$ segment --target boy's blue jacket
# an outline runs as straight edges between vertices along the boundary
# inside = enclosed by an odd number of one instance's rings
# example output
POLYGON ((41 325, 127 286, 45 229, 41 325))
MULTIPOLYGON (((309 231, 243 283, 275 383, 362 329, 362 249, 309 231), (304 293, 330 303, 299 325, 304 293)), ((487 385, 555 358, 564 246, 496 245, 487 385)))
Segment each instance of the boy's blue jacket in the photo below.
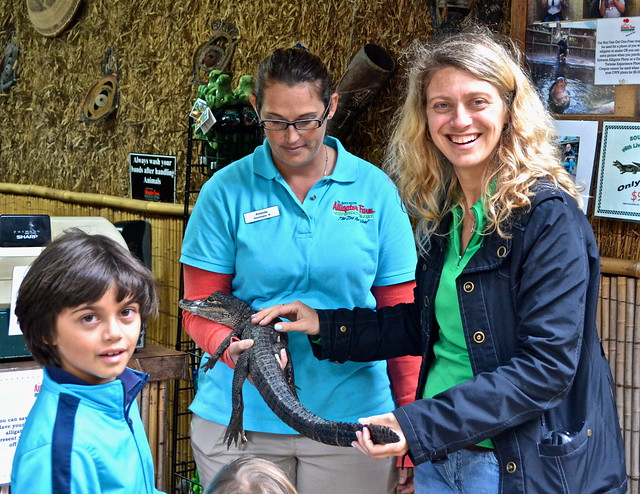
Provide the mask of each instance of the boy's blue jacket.
MULTIPOLYGON (((433 345, 440 335, 432 304, 438 286, 447 235, 436 235, 417 265, 415 302, 373 311, 367 309, 319 311, 321 344, 312 344, 316 356, 337 361, 391 358, 407 354, 423 356, 417 399, 393 412, 406 437, 414 464, 437 460, 452 452, 491 437, 500 468, 500 492, 504 494, 544 493, 565 494, 626 493, 627 487, 624 451, 615 404, 612 376, 597 333, 596 318, 600 273, 599 255, 591 226, 572 198, 550 186, 541 186, 529 211, 515 219, 509 240, 490 233, 456 280, 464 331, 474 377, 429 399, 420 399, 433 358, 433 345), (568 432, 573 439, 565 444, 550 444, 544 439, 553 431, 568 432)), ((440 234, 448 232, 449 225, 444 224, 440 234)))
POLYGON ((42 387, 22 431, 14 458, 11 474, 11 494, 78 494, 82 493, 125 494, 156 494, 153 461, 135 398, 147 381, 148 375, 128 368, 115 381, 100 385, 86 385, 71 383, 63 370, 48 367, 44 372, 42 387))

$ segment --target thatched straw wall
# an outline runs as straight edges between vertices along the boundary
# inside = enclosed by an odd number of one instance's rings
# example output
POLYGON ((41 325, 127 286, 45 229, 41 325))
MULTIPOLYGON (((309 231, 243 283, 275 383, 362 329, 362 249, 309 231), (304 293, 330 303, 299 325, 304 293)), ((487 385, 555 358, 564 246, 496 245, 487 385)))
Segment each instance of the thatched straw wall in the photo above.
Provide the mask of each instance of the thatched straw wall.
MULTIPOLYGON (((30 22, 25 0, 3 0, 0 15, 0 43, 4 44, 14 28, 19 49, 17 84, 0 94, 0 122, 4 130, 0 138, 0 152, 5 182, 42 185, 59 189, 127 197, 129 193, 128 156, 130 152, 177 155, 179 167, 184 165, 188 113, 195 97, 195 88, 192 84, 192 59, 196 48, 212 38, 211 21, 222 18, 238 27, 240 39, 229 68, 235 81, 243 74, 254 72, 258 62, 275 48, 301 43, 322 57, 338 80, 354 55, 365 43, 378 43, 396 55, 414 38, 428 38, 432 32, 428 3, 421 0, 329 0, 318 2, 243 0, 239 1, 153 0, 98 2, 83 1, 69 28, 54 39, 41 36, 30 22), (103 122, 86 123, 78 119, 81 106, 89 89, 101 79, 104 54, 111 46, 119 56, 121 75, 119 86, 120 102, 116 113, 103 122)), ((352 150, 375 162, 379 161, 387 124, 401 92, 395 78, 359 125, 350 144, 352 150)), ((180 201, 184 174, 180 170, 178 197, 180 201)))

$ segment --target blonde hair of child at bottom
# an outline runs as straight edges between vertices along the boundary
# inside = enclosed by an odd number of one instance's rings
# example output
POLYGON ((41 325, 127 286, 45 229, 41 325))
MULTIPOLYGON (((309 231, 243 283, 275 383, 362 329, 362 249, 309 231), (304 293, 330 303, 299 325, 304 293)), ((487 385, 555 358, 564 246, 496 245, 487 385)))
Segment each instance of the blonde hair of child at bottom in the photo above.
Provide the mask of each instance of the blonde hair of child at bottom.
POLYGON ((296 488, 281 468, 269 460, 249 455, 244 455, 224 466, 214 477, 206 488, 204 494, 298 494, 296 488))

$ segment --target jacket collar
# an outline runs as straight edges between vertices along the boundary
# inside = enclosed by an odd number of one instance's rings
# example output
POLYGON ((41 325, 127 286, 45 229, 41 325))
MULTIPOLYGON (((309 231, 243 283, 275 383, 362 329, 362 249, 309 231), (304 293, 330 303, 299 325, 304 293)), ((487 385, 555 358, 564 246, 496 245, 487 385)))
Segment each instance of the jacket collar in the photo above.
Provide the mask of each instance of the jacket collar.
MULTIPOLYGON (((123 390, 125 407, 128 407, 142 389, 147 382, 149 378, 148 374, 131 369, 127 367, 120 376, 117 377, 115 381, 100 386, 114 385, 114 383, 121 383, 123 390)), ((59 384, 67 384, 79 386, 92 386, 91 384, 73 375, 59 367, 52 366, 45 369, 52 380, 59 384)))
MULTIPOLYGON (((463 272, 468 273, 490 269, 494 268, 503 262, 504 258, 509 254, 512 244, 512 238, 504 239, 494 232, 485 235, 481 246, 476 253, 472 256, 463 272)), ((437 258, 443 258, 446 245, 450 238, 449 233, 451 229, 453 216, 450 212, 442 221, 437 231, 431 238, 432 246, 428 253, 432 262, 440 262, 437 258)), ((515 229, 519 225, 514 225, 515 229)))

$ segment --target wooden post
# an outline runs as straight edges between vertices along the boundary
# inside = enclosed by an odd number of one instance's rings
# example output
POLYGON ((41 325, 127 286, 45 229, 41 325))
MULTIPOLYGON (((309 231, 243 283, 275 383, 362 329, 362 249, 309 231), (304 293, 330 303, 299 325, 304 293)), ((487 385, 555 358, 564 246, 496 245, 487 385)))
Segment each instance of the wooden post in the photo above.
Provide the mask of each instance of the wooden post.
POLYGON ((166 413, 167 399, 167 385, 166 381, 160 381, 158 388, 158 424, 159 424, 157 436, 158 448, 158 454, 156 468, 156 485, 159 490, 165 492, 165 474, 164 476, 166 465, 166 428, 168 424, 166 413))

